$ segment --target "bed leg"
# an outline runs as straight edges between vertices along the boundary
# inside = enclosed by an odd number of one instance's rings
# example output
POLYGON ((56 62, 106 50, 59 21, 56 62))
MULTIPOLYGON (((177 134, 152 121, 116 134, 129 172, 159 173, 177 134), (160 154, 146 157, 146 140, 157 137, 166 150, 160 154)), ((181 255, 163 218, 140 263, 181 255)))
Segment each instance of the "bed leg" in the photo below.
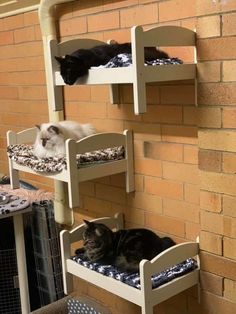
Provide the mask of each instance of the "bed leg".
MULTIPOLYGON (((13 164, 10 158, 8 157, 9 170, 10 180, 11 187, 12 189, 16 189, 19 188, 20 185, 19 180, 19 172, 13 168, 13 164)), ((17 144, 17 134, 12 131, 8 131, 7 134, 7 145, 16 144, 17 144)))
POLYGON ((145 314, 153 314, 153 306, 149 304, 146 303, 146 304, 142 306, 142 312, 140 313, 145 314))
POLYGON ((135 187, 134 186, 134 162, 133 143, 133 132, 129 130, 125 130, 124 133, 126 137, 126 158, 127 162, 126 177, 126 192, 129 193, 133 191, 134 191, 135 187))
POLYGON ((111 104, 119 104, 119 85, 117 84, 112 84, 110 85, 109 85, 110 101, 111 104))

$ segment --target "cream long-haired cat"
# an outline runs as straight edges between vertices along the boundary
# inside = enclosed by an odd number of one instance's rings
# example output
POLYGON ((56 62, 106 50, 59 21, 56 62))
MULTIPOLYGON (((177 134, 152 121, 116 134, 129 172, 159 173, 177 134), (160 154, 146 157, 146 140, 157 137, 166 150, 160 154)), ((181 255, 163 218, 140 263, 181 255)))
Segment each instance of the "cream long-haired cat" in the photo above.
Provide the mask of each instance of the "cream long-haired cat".
POLYGON ((90 124, 81 124, 77 122, 73 121, 62 121, 54 123, 44 123, 40 125, 36 125, 38 131, 36 139, 34 145, 34 155, 39 158, 58 157, 63 157, 65 154, 65 141, 70 138, 77 141, 86 136, 96 133, 95 128, 90 124))

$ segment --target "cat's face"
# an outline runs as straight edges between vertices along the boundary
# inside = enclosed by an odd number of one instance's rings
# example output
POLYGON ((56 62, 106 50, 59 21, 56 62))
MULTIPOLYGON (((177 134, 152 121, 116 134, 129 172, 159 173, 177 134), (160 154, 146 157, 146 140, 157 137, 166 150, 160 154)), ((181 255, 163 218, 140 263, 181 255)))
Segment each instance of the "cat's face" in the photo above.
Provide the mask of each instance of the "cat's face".
POLYGON ((48 150, 51 149, 57 145, 61 144, 62 139, 63 135, 62 134, 57 126, 51 125, 45 128, 44 128, 41 126, 37 125, 38 131, 38 136, 37 134, 38 140, 42 146, 43 147, 48 150))
POLYGON ((55 57, 55 58, 58 62, 60 65, 60 73, 65 83, 69 85, 73 85, 79 77, 86 75, 88 72, 88 70, 84 63, 84 62, 81 58, 68 55, 67 54, 64 58, 60 57, 55 57))
POLYGON ((90 222, 86 220, 84 220, 85 224, 85 229, 83 235, 84 242, 84 246, 87 248, 91 248, 100 247, 108 244, 111 243, 112 239, 112 232, 108 227, 103 224, 90 222))

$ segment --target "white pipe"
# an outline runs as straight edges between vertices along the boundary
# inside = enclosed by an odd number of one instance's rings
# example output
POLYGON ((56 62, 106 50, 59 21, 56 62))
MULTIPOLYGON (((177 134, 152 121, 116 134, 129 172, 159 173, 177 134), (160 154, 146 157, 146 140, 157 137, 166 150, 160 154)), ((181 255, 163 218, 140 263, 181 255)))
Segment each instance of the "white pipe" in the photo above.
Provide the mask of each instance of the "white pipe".
MULTIPOLYGON (((39 15, 39 19, 42 35, 44 51, 45 67, 47 90, 49 117, 50 121, 56 122, 64 119, 64 110, 55 111, 51 108, 55 108, 55 100, 57 99, 56 95, 60 94, 59 99, 63 97, 62 88, 58 86, 54 86, 54 82, 52 68, 52 63, 49 46, 49 41, 53 39, 57 39, 57 35, 55 13, 55 5, 63 3, 75 1, 73 0, 41 0, 38 13, 39 15)), ((73 212, 68 206, 67 189, 67 185, 60 181, 54 180, 54 194, 55 192, 54 209, 55 219, 59 224, 73 225, 74 221, 73 212)))

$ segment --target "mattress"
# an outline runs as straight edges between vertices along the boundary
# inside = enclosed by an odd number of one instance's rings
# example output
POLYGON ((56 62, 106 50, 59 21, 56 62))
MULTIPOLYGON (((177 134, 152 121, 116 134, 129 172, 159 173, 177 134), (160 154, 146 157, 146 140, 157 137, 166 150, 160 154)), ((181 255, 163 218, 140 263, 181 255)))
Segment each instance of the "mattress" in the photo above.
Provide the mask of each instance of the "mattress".
MULTIPOLYGON (((135 273, 122 272, 115 267, 111 265, 102 264, 88 261, 84 259, 83 254, 84 253, 80 253, 72 257, 72 260, 83 266, 106 276, 113 278, 131 286, 138 289, 141 289, 140 282, 140 278, 139 273, 135 272, 135 273)), ((152 289, 156 288, 168 282, 189 272, 197 268, 197 263, 194 259, 190 258, 184 261, 159 273, 154 274, 151 278, 152 284, 152 289)))
MULTIPOLYGON (((55 173, 60 172, 67 167, 66 157, 56 157, 44 158, 40 159, 33 154, 33 145, 17 144, 7 146, 7 150, 9 158, 17 163, 17 164, 26 166, 30 168, 36 172, 43 173, 55 173)), ((102 163, 117 160, 123 159, 125 156, 125 150, 123 146, 108 148, 106 149, 89 152, 83 154, 79 154, 76 156, 77 164, 78 168, 88 166, 92 164, 102 163)))

